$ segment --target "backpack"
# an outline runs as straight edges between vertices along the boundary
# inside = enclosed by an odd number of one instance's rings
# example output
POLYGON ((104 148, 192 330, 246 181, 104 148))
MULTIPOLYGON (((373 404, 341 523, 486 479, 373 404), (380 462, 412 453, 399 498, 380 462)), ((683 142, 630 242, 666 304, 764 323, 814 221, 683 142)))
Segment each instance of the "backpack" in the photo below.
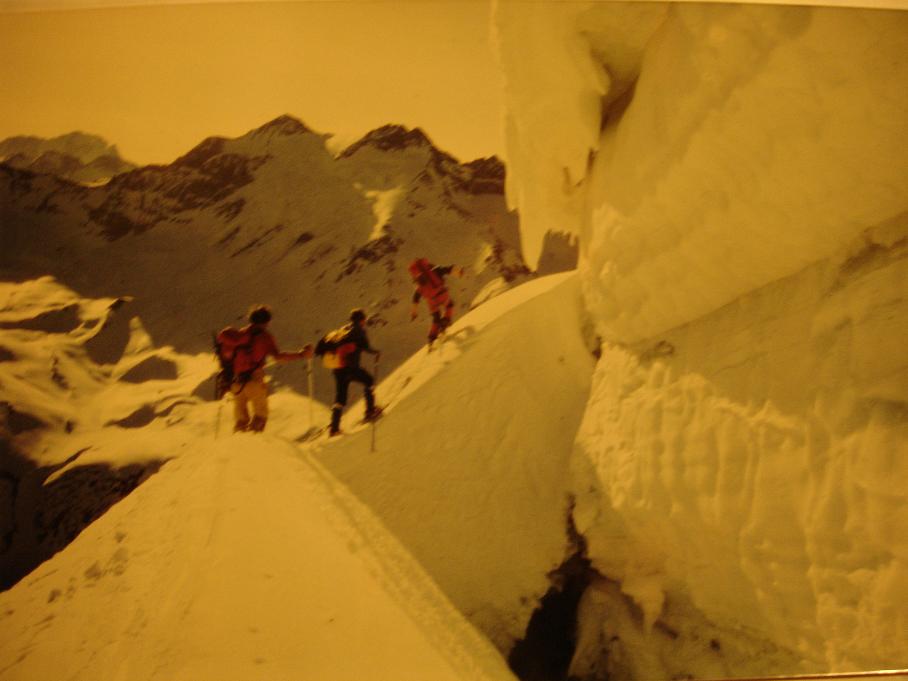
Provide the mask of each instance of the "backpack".
POLYGON ((221 368, 216 378, 215 387, 215 398, 219 399, 230 390, 231 385, 235 383, 245 384, 251 377, 252 373, 264 363, 264 358, 256 361, 253 355, 254 340, 260 331, 248 329, 238 329, 234 327, 225 327, 214 338, 215 351, 221 368))
POLYGON ((354 327, 351 322, 341 327, 325 334, 317 343, 314 350, 314 355, 321 356, 325 367, 331 369, 337 369, 346 366, 346 356, 356 350, 356 343, 350 339, 354 327))

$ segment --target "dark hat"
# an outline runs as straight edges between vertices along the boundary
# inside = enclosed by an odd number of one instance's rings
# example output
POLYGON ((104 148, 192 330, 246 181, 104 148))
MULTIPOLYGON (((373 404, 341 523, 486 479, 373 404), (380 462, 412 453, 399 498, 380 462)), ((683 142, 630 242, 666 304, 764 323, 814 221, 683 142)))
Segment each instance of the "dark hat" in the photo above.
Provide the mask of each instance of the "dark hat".
POLYGON ((265 305, 258 305, 251 308, 248 318, 252 324, 265 324, 271 321, 272 315, 269 307, 265 305))
POLYGON ((350 316, 350 320, 356 323, 365 320, 367 317, 365 310, 361 308, 356 308, 351 311, 350 316))

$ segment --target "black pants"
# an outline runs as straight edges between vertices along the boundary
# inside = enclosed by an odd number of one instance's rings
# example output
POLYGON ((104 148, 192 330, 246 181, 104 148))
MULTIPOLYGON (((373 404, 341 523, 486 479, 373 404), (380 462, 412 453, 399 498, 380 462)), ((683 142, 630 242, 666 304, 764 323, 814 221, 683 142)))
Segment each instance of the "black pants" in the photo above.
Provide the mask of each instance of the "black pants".
POLYGON ((374 409, 374 396, 372 388, 374 380, 371 374, 360 367, 345 367, 333 370, 336 387, 335 402, 332 409, 331 430, 336 432, 339 428, 342 411, 347 401, 349 386, 351 382, 361 383, 364 387, 364 394, 366 402, 366 410, 367 414, 374 409))

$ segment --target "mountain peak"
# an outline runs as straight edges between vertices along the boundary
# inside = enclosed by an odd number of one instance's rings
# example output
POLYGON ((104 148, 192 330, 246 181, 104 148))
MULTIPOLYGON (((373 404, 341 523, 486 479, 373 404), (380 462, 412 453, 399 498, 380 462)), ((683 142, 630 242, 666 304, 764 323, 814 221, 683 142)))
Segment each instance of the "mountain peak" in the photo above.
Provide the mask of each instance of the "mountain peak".
POLYGON ((252 131, 253 136, 265 134, 270 135, 282 135, 287 136, 305 133, 312 132, 303 122, 296 118, 287 114, 284 114, 252 131))
POLYGON ((505 176, 505 168, 504 163, 495 155, 488 157, 478 158, 468 163, 464 164, 467 168, 471 169, 477 177, 481 177, 485 179, 497 179, 503 181, 505 176))
POLYGON ((185 154, 174 161, 172 165, 181 166, 199 167, 204 163, 215 156, 223 153, 227 140, 226 138, 218 136, 213 136, 205 139, 195 147, 185 154))
POLYGON ((401 125, 389 124, 369 132, 360 140, 351 145, 340 154, 340 158, 350 157, 362 148, 368 146, 384 151, 400 150, 412 147, 429 147, 434 149, 433 144, 421 129, 417 127, 410 130, 401 125))

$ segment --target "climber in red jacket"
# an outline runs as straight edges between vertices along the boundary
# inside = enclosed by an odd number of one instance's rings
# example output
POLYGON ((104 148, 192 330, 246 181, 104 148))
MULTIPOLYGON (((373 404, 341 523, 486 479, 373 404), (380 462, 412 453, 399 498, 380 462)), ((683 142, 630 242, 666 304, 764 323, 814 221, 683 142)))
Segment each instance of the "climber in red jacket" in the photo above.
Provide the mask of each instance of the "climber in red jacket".
POLYGON ((434 266, 425 258, 419 258, 412 261, 408 268, 416 288, 412 297, 411 321, 416 319, 418 312, 418 303, 421 298, 425 298, 432 317, 432 323, 428 336, 428 346, 430 351, 434 341, 450 325, 453 315, 454 304, 445 285, 444 277, 451 273, 461 278, 464 273, 463 267, 453 265, 445 266, 434 266))

